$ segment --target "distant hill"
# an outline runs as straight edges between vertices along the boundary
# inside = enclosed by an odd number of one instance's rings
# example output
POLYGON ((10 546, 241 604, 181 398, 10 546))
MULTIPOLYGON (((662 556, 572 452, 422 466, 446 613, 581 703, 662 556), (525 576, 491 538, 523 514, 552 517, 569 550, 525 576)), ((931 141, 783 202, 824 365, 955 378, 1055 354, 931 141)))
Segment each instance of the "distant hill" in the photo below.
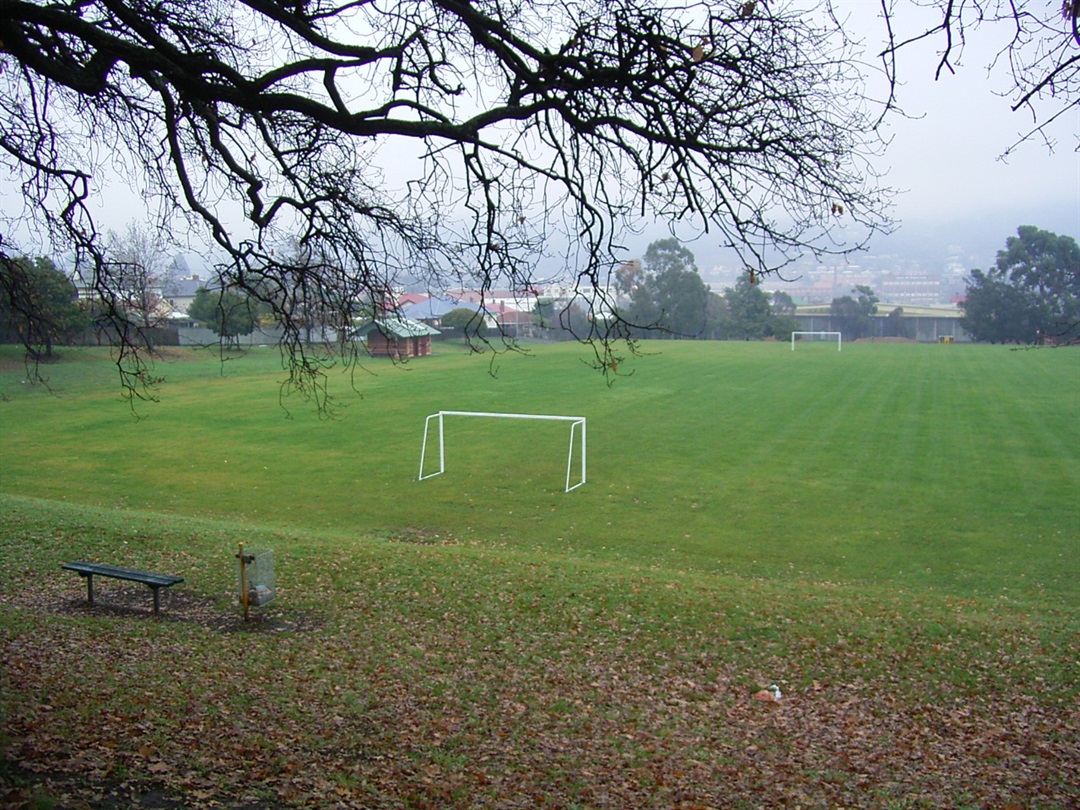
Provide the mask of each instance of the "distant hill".
POLYGON ((1006 239, 1016 235, 1017 228, 1023 225, 1032 225, 1058 234, 1072 236, 1080 242, 1080 202, 1072 205, 1050 204, 1023 211, 1004 210, 969 218, 961 217, 948 222, 914 221, 902 222, 896 232, 890 235, 875 238, 870 245, 870 252, 878 254, 893 254, 917 261, 929 268, 938 267, 944 258, 954 255, 962 261, 967 269, 986 269, 994 263, 998 251, 1004 248, 1006 239))

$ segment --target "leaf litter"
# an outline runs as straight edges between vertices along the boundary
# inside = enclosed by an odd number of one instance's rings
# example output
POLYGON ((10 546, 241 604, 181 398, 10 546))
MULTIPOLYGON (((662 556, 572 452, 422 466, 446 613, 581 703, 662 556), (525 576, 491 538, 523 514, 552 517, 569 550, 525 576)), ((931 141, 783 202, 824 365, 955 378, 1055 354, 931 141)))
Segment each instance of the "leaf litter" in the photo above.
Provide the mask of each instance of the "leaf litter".
POLYGON ((784 623, 759 603, 743 626, 666 614, 647 603, 658 587, 643 579, 622 590, 611 583, 561 589, 537 568, 500 579, 479 569, 424 574, 428 560, 403 558, 367 569, 361 581, 333 576, 334 561, 303 581, 304 609, 271 606, 245 623, 231 604, 178 591, 163 599, 162 616, 151 615, 145 588, 112 587, 90 608, 70 582, 26 578, 0 596, 0 641, 3 647, 0 803, 30 808, 47 795, 55 807, 234 808, 519 808, 924 807, 1063 808, 1080 806, 1080 714, 1075 683, 1048 683, 1035 673, 1048 661, 1077 661, 1080 645, 1075 635, 1037 642, 1011 631, 925 639, 909 628, 909 646, 870 631, 839 637, 800 621, 784 623), (775 685, 783 699, 754 700, 775 685))

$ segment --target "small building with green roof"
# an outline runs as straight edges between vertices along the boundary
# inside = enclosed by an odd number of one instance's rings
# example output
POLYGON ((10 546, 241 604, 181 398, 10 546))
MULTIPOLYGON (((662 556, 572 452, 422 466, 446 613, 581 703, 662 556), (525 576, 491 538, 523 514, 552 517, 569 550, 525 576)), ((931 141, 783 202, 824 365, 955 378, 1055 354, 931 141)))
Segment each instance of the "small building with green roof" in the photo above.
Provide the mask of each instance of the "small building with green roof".
POLYGON ((366 337, 368 351, 373 357, 391 357, 398 360, 431 355, 431 336, 440 334, 439 330, 415 320, 388 318, 371 322, 357 329, 355 333, 358 337, 366 337))

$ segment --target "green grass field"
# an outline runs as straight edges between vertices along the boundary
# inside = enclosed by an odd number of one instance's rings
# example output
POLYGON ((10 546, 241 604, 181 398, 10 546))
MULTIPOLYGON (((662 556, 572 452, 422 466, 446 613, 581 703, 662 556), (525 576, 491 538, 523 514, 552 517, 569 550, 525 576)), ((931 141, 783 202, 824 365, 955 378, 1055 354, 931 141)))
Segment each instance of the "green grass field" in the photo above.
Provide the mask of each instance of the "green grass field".
POLYGON ((1076 349, 1030 351, 967 345, 820 344, 656 342, 612 388, 582 362, 586 352, 573 345, 537 346, 531 356, 477 357, 452 344, 403 367, 372 360, 354 380, 335 374, 330 383, 348 407, 328 421, 301 402, 279 402, 280 362, 275 350, 257 350, 219 362, 208 352, 181 352, 157 369, 166 378, 159 403, 141 403, 134 419, 105 354, 69 349, 63 362, 44 368, 49 388, 29 385, 15 349, 0 349, 0 638, 13 664, 0 683, 0 748, 13 764, 5 782, 26 801, 157 786, 201 807, 245 795, 250 806, 322 806, 320 795, 348 807, 760 807, 764 806, 1059 807, 1076 803, 1080 707, 1080 355, 1076 349), (564 494, 569 431, 565 423, 467 419, 447 420, 447 473, 417 482, 424 417, 441 409, 563 414, 588 418, 588 483, 564 494), (58 568, 74 557, 182 574, 188 580, 165 598, 165 618, 149 620, 147 592, 106 581, 100 608, 86 608, 80 580, 58 568), (232 555, 237 540, 274 549, 280 598, 246 625, 237 618, 232 555), (786 692, 781 704, 754 703, 749 696, 773 682, 786 692), (101 719, 93 732, 77 731, 89 710, 101 719), (193 750, 192 715, 206 750, 193 750), (67 778, 30 779, 36 767, 67 778))

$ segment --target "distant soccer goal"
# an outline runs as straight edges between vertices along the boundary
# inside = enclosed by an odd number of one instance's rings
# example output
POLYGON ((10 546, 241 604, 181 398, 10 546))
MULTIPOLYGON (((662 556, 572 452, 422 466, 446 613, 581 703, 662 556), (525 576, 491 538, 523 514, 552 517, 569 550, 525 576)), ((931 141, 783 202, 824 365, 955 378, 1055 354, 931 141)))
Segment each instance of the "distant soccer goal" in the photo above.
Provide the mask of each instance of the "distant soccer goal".
POLYGON ((793 331, 791 334, 791 348, 794 352, 797 337, 805 338, 811 341, 824 341, 831 342, 835 340, 838 351, 842 351, 842 333, 837 331, 793 331))
POLYGON ((444 424, 445 417, 479 417, 557 421, 570 422, 569 442, 569 449, 564 492, 569 492, 581 486, 586 480, 586 421, 585 417, 552 415, 522 414, 455 411, 441 411, 427 417, 425 421, 418 480, 422 481, 441 474, 445 471, 445 457, 444 424), (437 420, 438 428, 438 451, 439 461, 437 471, 425 473, 426 451, 430 427, 433 420, 437 420), (579 452, 579 475, 575 483, 571 486, 574 464, 575 444, 579 452))

